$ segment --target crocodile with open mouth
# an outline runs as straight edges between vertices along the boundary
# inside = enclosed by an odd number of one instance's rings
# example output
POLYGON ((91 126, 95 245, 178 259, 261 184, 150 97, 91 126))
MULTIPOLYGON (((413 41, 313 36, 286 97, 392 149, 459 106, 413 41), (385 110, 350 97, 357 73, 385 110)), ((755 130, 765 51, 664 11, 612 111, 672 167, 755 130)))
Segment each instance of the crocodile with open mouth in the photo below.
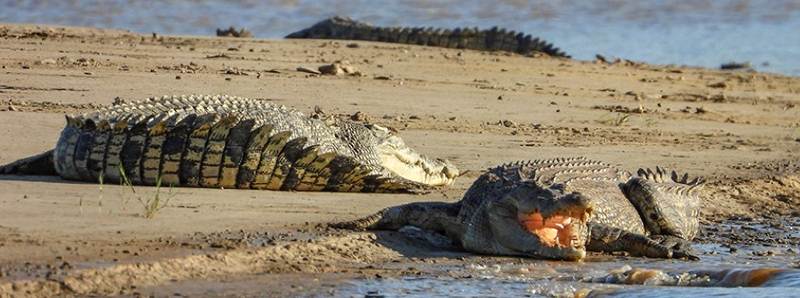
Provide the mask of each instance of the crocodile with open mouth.
POLYGON ((634 256, 696 259, 691 250, 690 241, 697 235, 699 228, 699 198, 696 191, 703 185, 703 180, 663 170, 640 169, 635 176, 604 163, 579 157, 511 163, 490 169, 476 180, 460 201, 455 203, 435 202, 420 202, 387 208, 375 214, 356 220, 333 224, 334 227, 353 229, 383 229, 396 230, 408 225, 444 234, 467 251, 483 254, 524 256, 538 258, 573 260, 583 259, 588 251, 615 252, 626 252, 634 256))

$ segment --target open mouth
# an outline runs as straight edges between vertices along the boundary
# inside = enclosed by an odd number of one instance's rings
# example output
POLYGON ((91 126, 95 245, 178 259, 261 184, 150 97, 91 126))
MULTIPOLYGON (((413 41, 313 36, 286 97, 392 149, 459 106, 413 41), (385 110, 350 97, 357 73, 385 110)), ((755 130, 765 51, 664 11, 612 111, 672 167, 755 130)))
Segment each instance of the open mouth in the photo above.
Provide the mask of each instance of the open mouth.
POLYGON ((566 248, 580 248, 585 246, 585 241, 583 231, 591 209, 577 208, 576 209, 563 212, 557 212, 549 216, 543 216, 542 212, 523 213, 518 216, 519 221, 524 228, 531 233, 537 236, 542 244, 549 247, 566 248))

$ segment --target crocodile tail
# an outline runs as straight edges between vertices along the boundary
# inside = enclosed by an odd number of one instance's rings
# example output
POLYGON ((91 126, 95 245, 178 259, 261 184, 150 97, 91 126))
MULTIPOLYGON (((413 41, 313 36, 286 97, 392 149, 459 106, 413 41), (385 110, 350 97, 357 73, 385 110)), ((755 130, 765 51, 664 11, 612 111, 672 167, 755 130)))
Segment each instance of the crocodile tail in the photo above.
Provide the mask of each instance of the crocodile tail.
POLYGON ((690 179, 688 173, 684 173, 682 176, 674 170, 671 173, 671 178, 674 182, 682 184, 689 186, 689 191, 692 192, 702 189, 706 185, 706 180, 701 177, 695 177, 694 179, 690 179))
POLYGON ((688 174, 680 175, 676 172, 666 170, 660 167, 654 169, 639 169, 636 177, 632 178, 621 187, 623 191, 631 202, 637 208, 648 230, 654 234, 675 236, 687 240, 693 239, 699 233, 699 213, 701 201, 699 190, 704 184, 703 178, 689 179, 688 174))
POLYGON ((671 171, 657 166, 655 170, 649 168, 643 169, 640 168, 637 172, 638 176, 645 179, 658 183, 670 182, 675 183, 674 190, 677 193, 683 195, 687 194, 693 196, 696 192, 704 187, 706 183, 705 179, 701 177, 696 177, 691 180, 687 172, 681 175, 675 171, 671 171))
POLYGON ((57 175, 53 160, 53 150, 49 150, 49 151, 15 161, 5 165, 0 166, 0 174, 35 175, 57 175))

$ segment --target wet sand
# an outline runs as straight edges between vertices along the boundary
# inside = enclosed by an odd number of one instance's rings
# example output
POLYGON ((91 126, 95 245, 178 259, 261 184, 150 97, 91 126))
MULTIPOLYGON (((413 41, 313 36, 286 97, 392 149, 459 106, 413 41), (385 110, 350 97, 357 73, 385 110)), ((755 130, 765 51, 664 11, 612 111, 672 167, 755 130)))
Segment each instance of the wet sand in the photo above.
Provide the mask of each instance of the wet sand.
MULTIPOLYGON (((170 203, 151 219, 144 218, 140 200, 154 196, 155 188, 137 187, 135 193, 118 186, 71 182, 52 177, 0 176, 0 295, 127 294, 330 294, 344 280, 441 274, 443 269, 430 265, 431 260, 461 266, 478 262, 505 262, 505 258, 480 257, 429 246, 399 233, 351 233, 326 229, 322 224, 362 216, 388 206, 415 201, 455 201, 486 167, 509 161, 580 155, 606 161, 632 171, 640 167, 665 166, 708 178, 702 213, 705 232, 701 242, 760 243, 767 240, 726 232, 723 222, 733 219, 745 226, 752 222, 781 222, 800 213, 800 79, 778 75, 643 64, 626 61, 606 63, 366 42, 307 40, 272 40, 141 35, 123 31, 4 24, 0 28, 0 164, 51 149, 64 122, 63 114, 84 112, 120 100, 134 100, 167 94, 225 94, 266 99, 310 113, 318 106, 330 114, 351 115, 360 111, 367 121, 393 127, 412 146, 425 154, 446 158, 468 173, 449 188, 424 195, 389 195, 177 188, 160 190, 170 203), (297 67, 314 67, 345 59, 363 74, 359 76, 320 76, 297 71, 297 67)), ((798 236, 786 232, 779 244, 796 243, 798 236)), ((778 253, 796 259, 796 251, 778 253)))

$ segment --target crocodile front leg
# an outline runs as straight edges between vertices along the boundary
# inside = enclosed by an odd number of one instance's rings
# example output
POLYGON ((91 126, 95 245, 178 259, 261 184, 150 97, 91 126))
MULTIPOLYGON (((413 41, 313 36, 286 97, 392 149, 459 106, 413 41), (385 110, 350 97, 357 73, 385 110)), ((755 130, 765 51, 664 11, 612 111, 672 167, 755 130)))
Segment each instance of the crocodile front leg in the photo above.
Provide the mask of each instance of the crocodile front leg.
POLYGON ((612 252, 618 252, 622 251, 627 252, 633 256, 642 256, 654 258, 685 258, 691 260, 698 260, 699 258, 690 251, 687 246, 677 245, 671 245, 670 241, 664 239, 663 243, 643 235, 629 232, 624 230, 603 225, 593 224, 591 227, 591 236, 588 244, 587 249, 591 251, 612 252))
POLYGON ((409 225, 423 229, 441 233, 448 235, 457 235, 462 232, 459 225, 455 221, 460 208, 457 204, 438 202, 418 202, 392 207, 386 208, 369 216, 355 220, 331 224, 331 227, 355 230, 364 230, 368 229, 383 230, 398 230, 404 226, 409 225))
POLYGON ((662 246, 666 247, 674 251, 679 251, 685 253, 689 255, 694 255, 694 251, 692 247, 692 243, 682 238, 670 235, 650 235, 649 238, 654 241, 658 243, 662 246))

